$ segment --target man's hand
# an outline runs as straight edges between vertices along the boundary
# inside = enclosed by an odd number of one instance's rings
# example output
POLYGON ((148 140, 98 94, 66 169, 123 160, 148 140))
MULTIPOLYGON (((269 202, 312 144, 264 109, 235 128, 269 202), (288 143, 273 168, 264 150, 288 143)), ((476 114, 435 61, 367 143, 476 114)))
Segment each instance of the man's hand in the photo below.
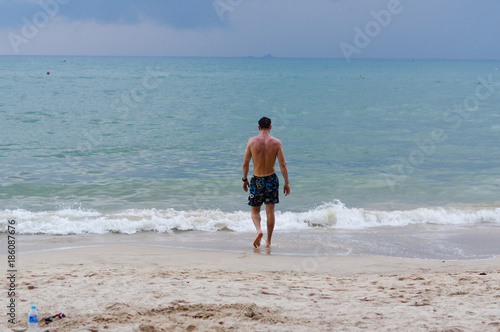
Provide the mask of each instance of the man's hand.
POLYGON ((248 191, 249 183, 250 182, 246 181, 244 182, 243 183, 243 189, 246 193, 248 191))
POLYGON ((291 190, 289 184, 285 184, 284 186, 284 190, 283 191, 286 197, 287 196, 290 194, 291 190))

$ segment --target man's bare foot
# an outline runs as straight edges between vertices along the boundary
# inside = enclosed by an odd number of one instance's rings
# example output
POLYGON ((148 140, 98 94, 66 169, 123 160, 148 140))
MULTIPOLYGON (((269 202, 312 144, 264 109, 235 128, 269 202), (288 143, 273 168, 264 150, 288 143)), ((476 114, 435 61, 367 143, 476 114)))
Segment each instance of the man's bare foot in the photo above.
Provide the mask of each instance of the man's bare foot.
POLYGON ((265 246, 266 248, 270 248, 271 247, 271 243, 270 242, 266 240, 266 245, 265 246))
POLYGON ((263 238, 263 232, 259 232, 256 237, 253 243, 253 246, 256 248, 260 247, 261 241, 262 236, 263 238))

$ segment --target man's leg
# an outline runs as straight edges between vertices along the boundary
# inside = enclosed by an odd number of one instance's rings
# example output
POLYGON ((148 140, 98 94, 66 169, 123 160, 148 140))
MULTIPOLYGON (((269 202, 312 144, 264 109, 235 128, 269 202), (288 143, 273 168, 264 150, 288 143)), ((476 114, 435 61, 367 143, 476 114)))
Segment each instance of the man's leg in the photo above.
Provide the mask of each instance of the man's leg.
POLYGON ((275 222, 275 204, 268 204, 266 205, 267 225, 267 236, 266 247, 270 247, 271 245, 271 240, 274 228, 275 222))
POLYGON ((251 217, 254 223, 257 233, 257 235, 252 245, 256 248, 260 246, 261 239, 263 235, 263 233, 261 229, 261 219, 260 214, 261 206, 251 206, 251 217))

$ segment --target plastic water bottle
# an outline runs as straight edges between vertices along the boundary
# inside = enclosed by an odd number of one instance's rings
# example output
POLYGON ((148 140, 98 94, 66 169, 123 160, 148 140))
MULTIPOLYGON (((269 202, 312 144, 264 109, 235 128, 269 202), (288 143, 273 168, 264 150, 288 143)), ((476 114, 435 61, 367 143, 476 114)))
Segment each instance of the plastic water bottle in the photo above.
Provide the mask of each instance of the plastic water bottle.
POLYGON ((28 331, 38 331, 38 312, 36 306, 32 306, 30 312, 29 310, 28 319, 28 331))

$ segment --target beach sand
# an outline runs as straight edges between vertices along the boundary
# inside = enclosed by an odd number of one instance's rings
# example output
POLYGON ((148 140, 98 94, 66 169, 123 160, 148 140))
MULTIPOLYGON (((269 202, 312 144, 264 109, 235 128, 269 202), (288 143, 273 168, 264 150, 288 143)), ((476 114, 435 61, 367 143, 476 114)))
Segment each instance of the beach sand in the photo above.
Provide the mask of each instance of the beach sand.
POLYGON ((67 316, 47 324, 40 322, 38 331, 359 331, 500 331, 500 258, 471 261, 439 261, 382 257, 293 257, 270 254, 264 249, 245 252, 215 252, 184 250, 119 244, 95 247, 17 254, 16 316, 18 323, 14 325, 8 323, 5 314, 0 324, 0 330, 26 331, 26 315, 31 305, 37 305, 41 318, 62 312, 67 316))

